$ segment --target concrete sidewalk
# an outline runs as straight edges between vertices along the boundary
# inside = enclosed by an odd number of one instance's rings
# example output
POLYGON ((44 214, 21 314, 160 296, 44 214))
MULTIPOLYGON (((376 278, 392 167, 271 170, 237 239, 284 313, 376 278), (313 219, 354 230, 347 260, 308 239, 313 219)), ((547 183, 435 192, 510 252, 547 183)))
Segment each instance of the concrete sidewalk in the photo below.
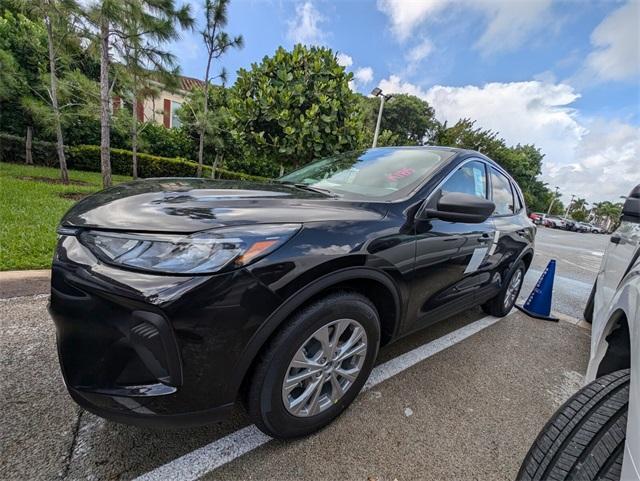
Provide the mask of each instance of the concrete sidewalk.
POLYGON ((29 296, 39 294, 48 294, 50 291, 50 286, 51 270, 44 270, 5 271, 0 272, 0 299, 25 296, 29 296))

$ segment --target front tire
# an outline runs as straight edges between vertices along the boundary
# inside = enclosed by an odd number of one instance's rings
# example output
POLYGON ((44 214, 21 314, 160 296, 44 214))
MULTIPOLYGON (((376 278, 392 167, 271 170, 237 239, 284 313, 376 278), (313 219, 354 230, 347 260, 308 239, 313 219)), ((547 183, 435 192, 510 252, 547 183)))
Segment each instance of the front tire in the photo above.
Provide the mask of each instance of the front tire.
POLYGON ((613 481, 620 480, 626 434, 630 376, 630 371, 626 369, 617 371, 597 379, 583 388, 574 395, 558 410, 544 427, 534 442, 524 460, 517 477, 518 481, 532 481, 552 479, 558 481, 577 479, 586 481, 601 480, 613 481))
POLYGON ((284 439, 305 436, 321 429, 335 419, 351 404, 368 378, 377 355, 380 338, 380 323, 376 308, 365 296, 346 292, 332 294, 319 300, 297 312, 286 325, 270 342, 261 356, 249 382, 245 401, 248 413, 260 430, 273 437, 284 439))
POLYGON ((494 297, 481 306, 485 313, 498 317, 504 317, 511 311, 520 292, 525 273, 525 264, 520 260, 504 283, 499 293, 494 297))

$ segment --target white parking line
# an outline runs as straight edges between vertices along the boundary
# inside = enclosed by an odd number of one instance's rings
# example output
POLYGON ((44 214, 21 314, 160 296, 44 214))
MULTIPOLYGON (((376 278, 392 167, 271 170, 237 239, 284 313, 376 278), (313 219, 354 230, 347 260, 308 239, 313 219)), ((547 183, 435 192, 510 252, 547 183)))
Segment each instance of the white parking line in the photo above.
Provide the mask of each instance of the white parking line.
MULTIPOLYGON (((136 478, 134 481, 155 481, 169 479, 183 481, 194 481, 208 473, 269 442, 272 438, 264 434, 254 425, 250 425, 191 452, 136 478)), ((487 316, 481 319, 375 367, 365 385, 363 391, 367 390, 447 348, 456 344, 501 320, 501 317, 487 316)))

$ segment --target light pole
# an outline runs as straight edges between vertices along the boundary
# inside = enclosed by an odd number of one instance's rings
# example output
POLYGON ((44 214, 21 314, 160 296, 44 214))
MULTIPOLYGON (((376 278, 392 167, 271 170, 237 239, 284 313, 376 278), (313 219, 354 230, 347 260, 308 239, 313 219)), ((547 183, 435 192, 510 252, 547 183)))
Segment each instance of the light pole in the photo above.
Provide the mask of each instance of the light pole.
POLYGON ((554 195, 551 201, 548 209, 547 216, 551 214, 551 211, 554 204, 557 199, 558 195, 559 188, 560 187, 556 186, 554 195))
POLYGON ((575 197, 574 193, 573 195, 572 193, 570 201, 565 211, 564 216, 564 220, 566 221, 568 213, 569 213, 572 203, 575 197))
POLYGON ((373 139, 372 148, 376 147, 380 129, 383 110, 385 101, 390 99, 393 95, 384 95, 380 88, 376 87, 370 93, 375 97, 380 97, 381 101, 380 102, 380 106, 377 120, 373 139))

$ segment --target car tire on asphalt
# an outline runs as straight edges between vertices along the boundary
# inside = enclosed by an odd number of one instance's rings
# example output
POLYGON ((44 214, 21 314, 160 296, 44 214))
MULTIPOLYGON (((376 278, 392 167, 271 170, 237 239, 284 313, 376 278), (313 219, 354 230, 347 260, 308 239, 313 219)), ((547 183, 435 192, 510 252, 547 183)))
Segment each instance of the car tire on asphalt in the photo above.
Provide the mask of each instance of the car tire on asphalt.
POLYGON ((558 410, 544 427, 532 445, 522 464, 517 477, 518 481, 527 481, 552 479, 557 481, 573 479, 588 480, 607 480, 611 481, 620 479, 624 449, 628 407, 630 371, 625 369, 598 378, 580 390, 562 406, 558 410))
POLYGON ((509 276, 505 281, 500 291, 496 296, 485 303, 481 307, 485 313, 498 317, 504 317, 511 311, 520 292, 525 273, 525 264, 520 260, 509 276), (515 283, 517 285, 511 285, 515 283))
POLYGON ((246 389, 245 403, 248 413, 258 428, 272 437, 286 439, 308 435, 326 426, 342 413, 353 401, 365 383, 373 367, 380 341, 380 324, 378 312, 370 300, 360 294, 349 292, 337 292, 316 301, 296 312, 269 343, 261 354, 246 389), (351 352, 358 353, 349 357, 344 357, 351 352))

